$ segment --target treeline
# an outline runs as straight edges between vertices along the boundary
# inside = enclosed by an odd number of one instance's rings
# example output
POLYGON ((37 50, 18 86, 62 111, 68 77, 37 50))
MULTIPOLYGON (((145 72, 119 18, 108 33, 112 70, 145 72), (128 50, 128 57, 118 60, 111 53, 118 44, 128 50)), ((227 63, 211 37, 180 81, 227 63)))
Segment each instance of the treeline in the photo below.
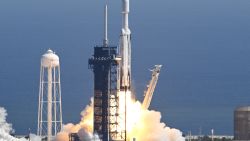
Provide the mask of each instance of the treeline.
MULTIPOLYGON (((202 136, 204 137, 200 137, 197 139, 186 139, 186 141, 212 141, 212 140, 213 139, 208 136, 202 136)), ((214 138, 213 141, 233 141, 232 139, 226 138, 224 137, 220 139, 218 138, 214 138)))

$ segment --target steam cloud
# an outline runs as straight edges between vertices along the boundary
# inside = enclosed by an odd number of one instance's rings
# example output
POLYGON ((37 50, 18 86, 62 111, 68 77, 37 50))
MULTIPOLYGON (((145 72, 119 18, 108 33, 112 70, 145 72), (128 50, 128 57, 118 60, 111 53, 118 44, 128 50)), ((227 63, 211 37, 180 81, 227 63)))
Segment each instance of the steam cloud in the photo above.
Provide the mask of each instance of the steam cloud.
POLYGON ((178 129, 171 128, 166 126, 166 124, 161 122, 161 113, 157 111, 149 110, 142 110, 141 112, 141 116, 140 118, 134 127, 132 131, 132 136, 134 139, 135 137, 137 141, 185 141, 185 139, 182 135, 182 131, 181 133, 178 129))
MULTIPOLYGON (((136 119, 136 121, 133 121, 133 125, 129 134, 130 138, 136 138, 136 141, 186 141, 182 134, 178 129, 174 129, 166 126, 166 124, 161 122, 161 113, 157 111, 151 110, 140 110, 136 119)), ((98 141, 99 139, 97 135, 93 135, 93 97, 90 104, 86 106, 84 110, 80 113, 82 117, 80 123, 76 124, 71 123, 64 125, 62 131, 57 134, 56 141, 69 141, 69 133, 77 133, 81 141, 94 141, 92 140, 98 141)), ((0 141, 28 141, 23 138, 19 139, 14 137, 9 134, 14 132, 11 124, 6 122, 7 113, 4 108, 0 107, 0 141)), ((140 101, 135 101, 131 99, 131 108, 140 107, 140 101)), ((30 138, 31 141, 41 141, 41 138, 31 133, 30 138)))
MULTIPOLYGON (((24 138, 19 139, 14 137, 10 135, 10 133, 14 133, 14 130, 12 128, 12 124, 8 123, 7 123, 6 119, 7 115, 7 111, 2 107, 0 107, 0 141, 28 141, 24 138)), ((41 138, 36 136, 37 135, 31 134, 30 135, 30 140, 33 141, 41 141, 41 138)))
MULTIPOLYGON (((135 123, 132 124, 134 124, 132 129, 129 134, 130 138, 136 138, 136 141, 185 141, 185 139, 182 135, 182 132, 177 129, 171 128, 166 126, 166 124, 161 122, 161 113, 157 111, 149 110, 142 110, 138 113, 139 115, 135 123)), ((91 100, 91 104, 87 106, 86 107, 81 113, 82 118, 81 119, 80 123, 79 123, 75 125, 71 123, 64 125, 63 129, 57 136, 56 141, 68 141, 69 139, 69 134, 72 133, 77 133, 80 138, 81 141, 97 141, 99 136, 91 134, 93 133, 93 97, 91 100)), ((140 106, 141 105, 139 101, 135 101, 131 99, 130 103, 131 102, 133 103, 131 108, 133 108, 137 109, 136 107, 140 106)))
POLYGON ((92 132, 93 134, 93 98, 91 98, 91 103, 85 107, 85 108, 81 113, 82 118, 81 119, 80 123, 76 124, 69 123, 69 124, 64 125, 62 130, 61 132, 57 134, 56 141, 69 141, 69 134, 72 133, 77 133, 80 138, 81 141, 91 141, 93 140, 98 141, 99 139, 97 135, 93 135, 92 132))

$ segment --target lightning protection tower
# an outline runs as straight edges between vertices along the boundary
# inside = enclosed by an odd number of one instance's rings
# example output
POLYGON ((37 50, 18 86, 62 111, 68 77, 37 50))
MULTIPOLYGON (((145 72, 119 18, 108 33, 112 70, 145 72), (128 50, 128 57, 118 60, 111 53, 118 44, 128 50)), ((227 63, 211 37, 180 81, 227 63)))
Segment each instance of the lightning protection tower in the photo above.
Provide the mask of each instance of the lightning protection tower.
POLYGON ((118 108, 117 85, 117 68, 118 64, 117 57, 117 46, 111 46, 108 44, 107 21, 107 6, 106 4, 104 14, 105 12, 105 17, 104 28, 105 26, 104 34, 103 45, 94 47, 94 55, 88 60, 89 68, 93 70, 94 76, 94 124, 93 122, 94 128, 94 133, 98 135, 101 141, 108 141, 120 138, 120 133, 118 130, 119 126, 117 121, 119 117, 118 108))
POLYGON ((62 126, 62 116, 61 95, 60 74, 60 69, 59 58, 53 51, 49 49, 42 57, 41 59, 40 78, 39 99, 38 114, 38 126, 37 133, 38 135, 43 137, 47 137, 47 141, 52 141, 56 134, 61 130, 62 126))

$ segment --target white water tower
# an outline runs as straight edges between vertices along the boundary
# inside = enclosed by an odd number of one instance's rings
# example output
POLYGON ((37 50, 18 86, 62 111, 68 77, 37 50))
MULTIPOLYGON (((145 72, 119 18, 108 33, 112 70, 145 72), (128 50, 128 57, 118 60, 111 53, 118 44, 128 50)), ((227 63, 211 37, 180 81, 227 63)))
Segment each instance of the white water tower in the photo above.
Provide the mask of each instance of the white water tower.
POLYGON ((40 76, 40 80, 39 95, 38 116, 38 122, 37 135, 41 136, 42 137, 47 137, 47 141, 52 141, 56 134, 61 131, 62 125, 62 114, 61 95, 60 74, 60 67, 59 58, 53 51, 49 49, 44 55, 43 54, 41 59, 40 76))

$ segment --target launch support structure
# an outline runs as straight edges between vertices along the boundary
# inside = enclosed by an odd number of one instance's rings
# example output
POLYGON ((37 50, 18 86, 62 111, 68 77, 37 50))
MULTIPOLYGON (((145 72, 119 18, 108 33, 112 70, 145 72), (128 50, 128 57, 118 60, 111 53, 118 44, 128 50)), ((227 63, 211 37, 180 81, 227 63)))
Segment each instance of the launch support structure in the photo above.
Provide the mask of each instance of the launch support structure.
POLYGON ((93 70, 94 76, 94 130, 94 134, 97 134, 102 141, 108 141, 112 140, 118 136, 119 136, 119 132, 116 130, 118 127, 118 122, 116 122, 119 115, 118 111, 118 107, 117 88, 117 65, 118 67, 117 58, 117 46, 109 46, 108 42, 107 31, 107 6, 105 6, 105 30, 104 34, 103 45, 94 47, 94 55, 88 60, 89 68, 93 70))
POLYGON ((152 74, 151 79, 148 85, 147 84, 147 88, 144 95, 144 99, 142 103, 142 108, 144 109, 148 109, 150 105, 153 95, 156 85, 158 81, 158 79, 162 65, 155 65, 155 67, 152 71, 152 74))
MULTIPOLYGON (((107 5, 105 8, 105 25, 103 45, 94 47, 94 55, 88 60, 89 68, 93 70, 94 76, 94 133, 97 134, 102 141, 127 141, 127 127, 126 123, 127 115, 127 94, 131 92, 131 32, 129 28, 129 22, 128 18, 129 12, 129 0, 122 0, 122 26, 119 45, 119 54, 116 46, 113 47, 108 45, 107 30, 107 5), (125 113, 119 113, 119 108, 125 108, 125 113), (119 103, 123 103, 126 105, 119 105, 119 103), (118 101, 123 100, 125 101, 118 101)), ((152 82, 152 90, 150 88, 145 108, 149 106, 152 96, 159 74, 159 70, 158 70, 155 78, 152 82)), ((160 69, 161 66, 158 66, 160 69)))

